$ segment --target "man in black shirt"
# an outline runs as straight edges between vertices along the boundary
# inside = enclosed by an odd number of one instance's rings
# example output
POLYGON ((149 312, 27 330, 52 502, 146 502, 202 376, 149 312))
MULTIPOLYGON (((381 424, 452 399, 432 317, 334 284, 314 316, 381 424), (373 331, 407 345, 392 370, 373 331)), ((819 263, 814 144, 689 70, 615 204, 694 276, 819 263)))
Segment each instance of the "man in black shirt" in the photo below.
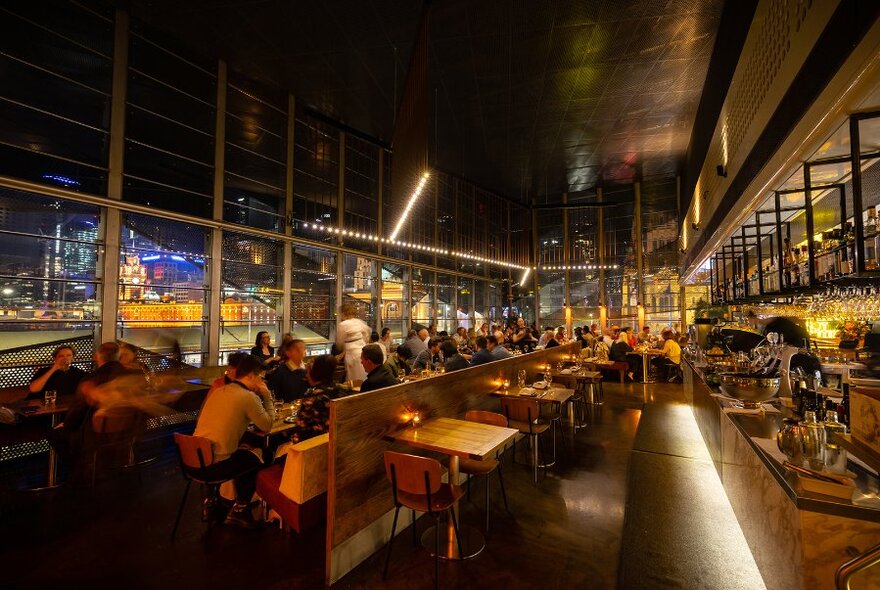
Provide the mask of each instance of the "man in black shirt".
POLYGON ((446 372, 449 372, 461 369, 467 368, 471 365, 463 355, 459 353, 454 341, 450 339, 445 341, 441 344, 441 348, 444 358, 444 365, 446 372))
POLYGON ((361 352, 361 363, 364 369, 367 373, 367 377, 361 385, 360 389, 361 393, 399 384, 397 379, 383 362, 383 352, 380 346, 376 344, 369 344, 364 346, 361 352))
POLYGON ((73 366, 74 352, 71 346, 61 345, 53 351, 53 365, 41 368, 35 373, 29 386, 28 399, 42 398, 46 390, 55 390, 59 396, 70 396, 74 395, 80 382, 86 375, 85 371, 73 366))

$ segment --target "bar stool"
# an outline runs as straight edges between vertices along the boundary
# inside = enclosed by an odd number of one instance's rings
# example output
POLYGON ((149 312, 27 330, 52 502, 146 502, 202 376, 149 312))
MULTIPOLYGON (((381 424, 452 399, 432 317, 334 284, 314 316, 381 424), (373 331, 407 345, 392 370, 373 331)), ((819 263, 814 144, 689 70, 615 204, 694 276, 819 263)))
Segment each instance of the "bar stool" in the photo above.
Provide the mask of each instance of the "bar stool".
MULTIPOLYGON (((459 472, 468 475, 468 483, 467 494, 470 499, 470 476, 486 475, 486 532, 489 528, 489 477, 493 471, 497 471, 505 510, 509 511, 502 471, 502 462, 497 451, 495 459, 476 460, 461 458, 459 464, 459 472)), ((465 420, 485 424, 504 427, 508 427, 508 419, 503 415, 498 413, 478 410, 469 410, 465 416, 465 420)))
MULTIPOLYGON (((538 423, 539 409, 537 400, 533 398, 524 398, 502 397, 501 402, 502 408, 507 419, 509 427, 517 429, 522 434, 528 436, 531 447, 532 463, 534 471, 534 481, 537 485, 537 472, 539 465, 538 457, 540 452, 539 443, 539 435, 545 432, 551 427, 548 423, 538 423)), ((514 444, 514 457, 515 455, 515 442, 514 444)), ((546 464, 542 466, 546 470, 546 464)))
POLYGON ((395 510, 382 579, 386 580, 400 508, 404 506, 414 511, 423 512, 434 518, 436 522, 435 533, 435 588, 439 589, 440 531, 440 515, 445 512, 452 521, 461 554, 461 547, 457 522, 452 507, 464 494, 458 485, 441 483, 441 464, 434 459, 390 451, 384 451, 386 474, 391 483, 395 510))
POLYGON ((604 392, 601 372, 596 371, 594 372, 587 372, 583 374, 588 378, 585 380, 586 390, 585 392, 586 398, 585 402, 594 405, 602 405, 604 402, 604 392))

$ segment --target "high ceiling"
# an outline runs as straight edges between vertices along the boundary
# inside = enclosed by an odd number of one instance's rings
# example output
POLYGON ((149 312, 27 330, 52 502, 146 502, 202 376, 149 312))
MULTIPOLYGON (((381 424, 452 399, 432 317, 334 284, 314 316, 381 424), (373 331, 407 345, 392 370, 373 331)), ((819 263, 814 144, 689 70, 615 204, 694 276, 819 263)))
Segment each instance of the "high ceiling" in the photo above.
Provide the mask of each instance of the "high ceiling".
MULTIPOLYGON (((598 183, 630 182, 636 173, 644 178, 671 177, 681 170, 723 6, 723 0, 480 0, 435 0, 430 7, 430 56, 432 111, 430 150, 437 165, 516 199, 590 189, 598 183)), ((423 2, 415 0, 329 0, 325 2, 274 0, 180 2, 164 0, 133 0, 132 14, 210 54, 225 58, 232 68, 257 79, 289 88, 303 103, 368 134, 391 142, 395 107, 402 88, 423 2)))

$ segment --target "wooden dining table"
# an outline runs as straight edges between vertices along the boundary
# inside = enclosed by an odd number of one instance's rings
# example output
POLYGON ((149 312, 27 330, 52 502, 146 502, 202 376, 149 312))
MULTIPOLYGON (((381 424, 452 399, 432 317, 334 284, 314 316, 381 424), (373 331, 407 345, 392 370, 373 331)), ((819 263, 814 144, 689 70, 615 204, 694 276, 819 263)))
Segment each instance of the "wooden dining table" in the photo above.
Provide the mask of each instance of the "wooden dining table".
MULTIPOLYGON (((449 456, 448 481, 457 485, 459 476, 459 459, 485 460, 494 458, 496 452, 512 440, 519 432, 515 429, 450 418, 439 417, 424 421, 419 427, 406 426, 388 435, 388 439, 420 449, 442 453, 449 456)), ((461 554, 456 542, 453 524, 449 522, 441 532, 441 558, 453 560, 470 558, 480 553, 485 546, 485 538, 480 530, 471 526, 459 525, 459 534, 461 545, 461 554)), ((433 548, 434 531, 433 527, 423 534, 422 543, 429 549, 433 548)), ((459 506, 457 501, 453 507, 455 518, 458 519, 459 506)))

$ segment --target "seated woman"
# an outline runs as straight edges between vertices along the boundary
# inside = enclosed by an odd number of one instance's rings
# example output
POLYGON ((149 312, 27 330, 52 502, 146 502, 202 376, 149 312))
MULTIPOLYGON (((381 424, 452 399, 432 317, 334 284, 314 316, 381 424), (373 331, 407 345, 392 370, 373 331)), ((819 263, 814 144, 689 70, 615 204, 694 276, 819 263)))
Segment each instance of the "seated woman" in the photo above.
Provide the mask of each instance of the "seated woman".
POLYGON ((629 354, 633 352, 633 348, 630 346, 628 335, 625 329, 621 329, 618 335, 617 341, 612 345, 609 355, 609 360, 617 362, 626 362, 628 365, 627 377, 632 381, 636 381, 636 375, 640 375, 641 371, 641 357, 637 355, 629 354))
POLYGON ((267 331, 260 331, 257 335, 255 345, 251 350, 251 355, 254 356, 260 360, 264 367, 280 361, 280 357, 276 356, 274 349, 270 344, 271 338, 267 331))
MULTIPOLYGON (((664 343, 661 351, 661 355, 652 359, 652 363, 660 369, 664 369, 667 375, 674 375, 670 370, 675 366, 680 365, 681 355, 681 349, 675 337, 674 332, 670 329, 664 329, 661 333, 664 343)), ((670 380, 674 377, 666 377, 670 380)))
POLYGON ((291 442, 297 443, 325 433, 329 428, 330 410, 329 401, 342 396, 343 392, 338 384, 334 382, 333 377, 337 364, 336 358, 331 355, 321 355, 313 360, 307 372, 307 379, 310 386, 302 400, 302 404, 296 419, 295 426, 290 432, 291 442))

